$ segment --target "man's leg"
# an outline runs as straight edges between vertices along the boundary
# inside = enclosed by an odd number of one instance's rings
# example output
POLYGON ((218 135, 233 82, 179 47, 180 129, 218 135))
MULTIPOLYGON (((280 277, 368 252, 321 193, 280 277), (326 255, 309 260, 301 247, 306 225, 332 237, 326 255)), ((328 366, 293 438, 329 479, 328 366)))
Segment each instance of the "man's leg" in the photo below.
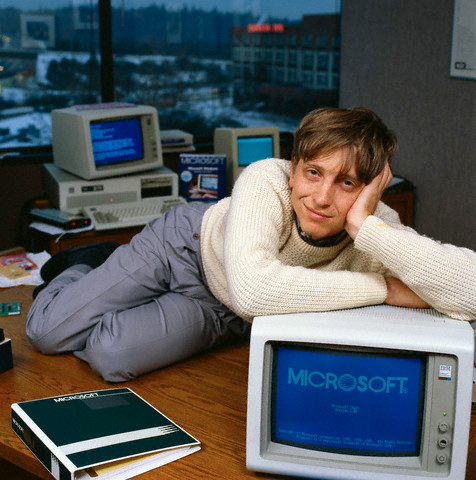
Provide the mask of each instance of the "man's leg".
POLYGON ((179 207, 167 215, 147 226, 142 233, 134 237, 129 245, 120 247, 99 267, 93 270, 84 265, 71 267, 57 277, 40 293, 32 306, 27 319, 27 335, 35 346, 44 353, 74 351, 77 356, 87 361, 109 381, 126 380, 145 372, 179 360, 229 339, 246 337, 250 327, 218 301, 207 288, 200 257, 200 225, 204 207, 196 208, 179 207))
POLYGON ((217 312, 203 305, 200 301, 175 293, 167 293, 147 303, 127 310, 105 314, 90 332, 84 349, 74 352, 76 356, 89 363, 91 367, 107 381, 116 382, 130 380, 140 375, 184 359, 221 343, 230 337, 231 333, 227 325, 221 322, 217 312))
POLYGON ((33 298, 36 298, 39 292, 43 290, 48 284, 52 280, 65 270, 74 265, 83 264, 95 268, 103 263, 119 245, 117 242, 109 241, 67 248, 53 255, 41 268, 40 275, 44 283, 36 287, 33 292, 33 298))
POLYGON ((160 244, 150 244, 154 237, 147 226, 143 233, 136 236, 130 244, 117 248, 102 265, 95 269, 83 264, 72 266, 56 277, 38 294, 27 316, 26 333, 31 342, 43 353, 57 353, 83 349, 91 330, 107 312, 127 309, 145 302, 167 291, 168 278, 170 274, 166 254, 160 244))

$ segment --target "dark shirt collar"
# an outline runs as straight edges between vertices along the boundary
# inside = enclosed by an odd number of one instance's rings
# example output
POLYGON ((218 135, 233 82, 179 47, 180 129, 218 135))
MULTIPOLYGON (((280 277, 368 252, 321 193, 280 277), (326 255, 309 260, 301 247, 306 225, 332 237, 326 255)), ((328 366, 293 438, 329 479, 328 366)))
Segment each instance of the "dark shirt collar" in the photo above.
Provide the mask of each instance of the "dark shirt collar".
POLYGON ((312 240, 311 236, 302 230, 300 224, 299 220, 296 215, 296 224, 298 232, 301 238, 307 243, 315 247, 329 247, 334 246, 338 244, 344 240, 348 235, 345 229, 332 236, 317 240, 312 240))

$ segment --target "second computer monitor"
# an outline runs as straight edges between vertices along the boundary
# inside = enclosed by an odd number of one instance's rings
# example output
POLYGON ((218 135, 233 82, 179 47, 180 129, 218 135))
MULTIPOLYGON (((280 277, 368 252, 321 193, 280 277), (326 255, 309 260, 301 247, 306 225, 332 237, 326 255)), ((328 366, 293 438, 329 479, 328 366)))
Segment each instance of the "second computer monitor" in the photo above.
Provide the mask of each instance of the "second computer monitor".
POLYGON ((214 149, 216 154, 225 154, 227 157, 227 175, 228 193, 231 193, 232 186, 244 168, 254 162, 260 160, 267 158, 276 158, 280 155, 279 132, 279 127, 255 127, 253 128, 216 128, 214 136, 214 149))
POLYGON ((157 109, 149 106, 114 103, 107 104, 81 105, 51 111, 53 158, 57 166, 79 177, 87 180, 112 177, 152 170, 161 167, 163 163, 159 125, 157 109))

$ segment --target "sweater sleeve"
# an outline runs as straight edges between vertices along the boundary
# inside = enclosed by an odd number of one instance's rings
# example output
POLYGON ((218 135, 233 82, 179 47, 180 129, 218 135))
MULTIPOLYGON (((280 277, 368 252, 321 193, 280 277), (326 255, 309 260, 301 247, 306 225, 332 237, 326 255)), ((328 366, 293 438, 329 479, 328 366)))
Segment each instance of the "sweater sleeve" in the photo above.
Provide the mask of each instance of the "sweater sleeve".
POLYGON ((435 309, 453 318, 463 320, 476 320, 476 252, 463 248, 447 244, 442 244, 430 238, 420 235, 410 228, 386 223, 375 216, 370 216, 365 221, 355 240, 355 247, 371 255, 381 262, 388 270, 388 274, 398 278, 435 309))
POLYGON ((278 182, 275 175, 267 174, 266 170, 248 169, 241 174, 234 188, 225 226, 223 255, 227 288, 229 293, 231 307, 238 315, 248 319, 258 315, 341 309, 382 303, 386 296, 386 284, 382 274, 344 271, 332 271, 305 266, 302 259, 317 258, 315 248, 300 240, 302 247, 296 249, 296 258, 283 263, 279 254, 284 245, 289 250, 294 219, 289 197, 283 193, 287 188, 287 181, 281 178, 278 182))

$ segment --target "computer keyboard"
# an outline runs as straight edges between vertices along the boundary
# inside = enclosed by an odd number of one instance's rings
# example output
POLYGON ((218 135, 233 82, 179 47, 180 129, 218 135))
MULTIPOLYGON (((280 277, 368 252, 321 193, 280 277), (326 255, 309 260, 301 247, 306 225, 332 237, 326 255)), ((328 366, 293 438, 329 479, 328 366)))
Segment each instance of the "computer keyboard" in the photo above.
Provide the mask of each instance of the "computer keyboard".
POLYGON ((87 216, 92 219, 96 230, 102 230, 144 225, 150 221, 159 217, 172 208, 178 205, 186 204, 186 200, 181 197, 174 197, 176 198, 158 199, 151 201, 126 202, 122 203, 83 207, 83 213, 87 216))

